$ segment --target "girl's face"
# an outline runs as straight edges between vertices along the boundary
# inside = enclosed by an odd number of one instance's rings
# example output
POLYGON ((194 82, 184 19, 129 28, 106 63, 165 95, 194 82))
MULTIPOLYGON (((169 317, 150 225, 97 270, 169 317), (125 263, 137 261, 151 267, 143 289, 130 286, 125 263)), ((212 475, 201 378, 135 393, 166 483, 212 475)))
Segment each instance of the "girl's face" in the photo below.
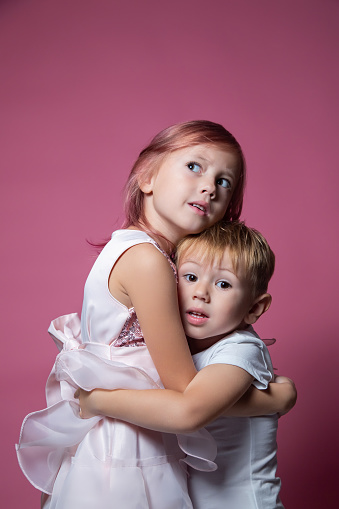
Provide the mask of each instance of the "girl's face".
POLYGON ((144 194, 145 215, 152 227, 160 232, 169 240, 175 244, 188 234, 198 233, 220 220, 225 214, 239 177, 239 171, 237 167, 237 156, 220 146, 209 144, 202 144, 176 150, 168 155, 163 161, 157 173, 146 182, 142 183, 140 187, 144 194))

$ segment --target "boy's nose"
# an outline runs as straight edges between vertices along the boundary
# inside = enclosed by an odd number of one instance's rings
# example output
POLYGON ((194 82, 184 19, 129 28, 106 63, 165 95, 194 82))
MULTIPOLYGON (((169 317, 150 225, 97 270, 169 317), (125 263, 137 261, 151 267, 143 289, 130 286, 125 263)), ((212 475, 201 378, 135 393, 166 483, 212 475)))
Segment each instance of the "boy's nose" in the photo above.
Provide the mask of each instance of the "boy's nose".
POLYGON ((193 296, 193 299, 196 299, 201 300, 205 302, 209 302, 210 300, 210 296, 207 287, 204 285, 198 285, 195 289, 193 296))

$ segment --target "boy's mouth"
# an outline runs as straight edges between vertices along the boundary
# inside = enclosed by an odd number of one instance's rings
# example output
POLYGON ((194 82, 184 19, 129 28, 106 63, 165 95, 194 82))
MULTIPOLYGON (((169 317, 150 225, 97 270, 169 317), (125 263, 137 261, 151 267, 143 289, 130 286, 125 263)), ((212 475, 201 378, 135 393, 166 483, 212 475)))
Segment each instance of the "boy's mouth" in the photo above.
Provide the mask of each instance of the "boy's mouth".
POLYGON ((192 309, 186 311, 187 322, 193 325, 201 325, 207 321, 208 321, 209 318, 210 317, 200 310, 192 309))

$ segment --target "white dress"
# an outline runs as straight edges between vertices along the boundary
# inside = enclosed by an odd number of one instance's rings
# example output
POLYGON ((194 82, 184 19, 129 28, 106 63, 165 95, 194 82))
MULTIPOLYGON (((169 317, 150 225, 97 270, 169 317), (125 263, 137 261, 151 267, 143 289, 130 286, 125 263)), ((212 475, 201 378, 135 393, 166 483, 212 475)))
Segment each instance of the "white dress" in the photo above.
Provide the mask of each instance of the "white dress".
POLYGON ((81 323, 76 313, 64 316, 52 321, 49 331, 60 351, 46 385, 47 408, 28 415, 22 425, 19 443, 16 447, 19 463, 28 480, 38 489, 50 495, 45 507, 49 509, 185 509, 193 507, 187 492, 187 465, 207 471, 215 470, 216 449, 214 441, 206 430, 186 435, 176 435, 151 431, 110 418, 99 416, 88 419, 80 419, 78 401, 73 398, 77 386, 89 391, 95 388, 113 389, 120 388, 153 389, 162 387, 158 374, 147 349, 133 308, 128 309, 111 295, 108 288, 108 279, 113 266, 124 251, 137 244, 149 242, 161 251, 155 242, 144 232, 132 230, 117 230, 99 255, 86 281, 81 319, 81 323))
MULTIPOLYGON (((276 414, 267 416, 243 418, 221 417, 205 427, 216 441, 218 452, 215 460, 218 466, 218 470, 207 473, 190 470, 189 485, 189 492, 195 509, 284 509, 279 497, 280 485, 280 479, 276 477, 277 459, 276 454, 277 448, 276 439, 278 418, 276 414)), ((241 367, 254 377, 253 385, 260 389, 265 389, 273 376, 273 369, 270 356, 267 348, 254 331, 251 326, 245 331, 238 331, 226 337, 206 350, 198 353, 192 357, 198 370, 210 364, 228 364, 241 367)))

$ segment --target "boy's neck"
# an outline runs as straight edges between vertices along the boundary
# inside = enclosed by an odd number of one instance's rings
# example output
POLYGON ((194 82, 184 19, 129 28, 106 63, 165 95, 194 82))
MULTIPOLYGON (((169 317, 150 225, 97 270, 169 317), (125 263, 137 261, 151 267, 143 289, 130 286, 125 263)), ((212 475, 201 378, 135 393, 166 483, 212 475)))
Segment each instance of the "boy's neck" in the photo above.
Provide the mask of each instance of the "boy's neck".
POLYGON ((251 326, 247 325, 242 327, 240 326, 233 330, 217 336, 207 337, 208 338, 198 339, 192 338, 187 336, 187 339, 190 349, 192 355, 203 351, 207 349, 219 341, 234 333, 236 331, 242 330, 246 330, 251 326))

